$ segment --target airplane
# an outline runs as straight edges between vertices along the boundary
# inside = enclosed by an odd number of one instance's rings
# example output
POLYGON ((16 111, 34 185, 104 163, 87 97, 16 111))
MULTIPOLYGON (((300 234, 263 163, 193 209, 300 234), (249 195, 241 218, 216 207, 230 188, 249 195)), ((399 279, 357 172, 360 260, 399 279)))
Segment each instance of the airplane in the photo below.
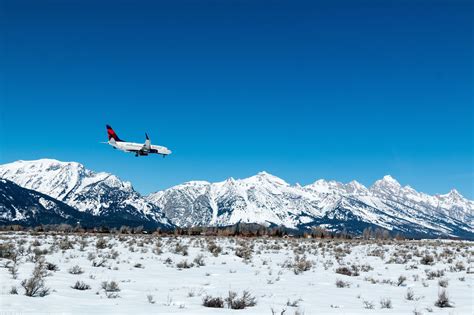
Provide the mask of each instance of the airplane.
POLYGON ((152 145, 147 133, 145 133, 146 139, 144 144, 129 142, 120 139, 110 125, 106 125, 107 132, 108 136, 108 142, 105 142, 111 145, 114 149, 118 149, 126 152, 130 152, 135 153, 135 157, 142 156, 146 156, 149 154, 159 154, 164 157, 172 153, 168 148, 161 146, 156 145, 152 145))

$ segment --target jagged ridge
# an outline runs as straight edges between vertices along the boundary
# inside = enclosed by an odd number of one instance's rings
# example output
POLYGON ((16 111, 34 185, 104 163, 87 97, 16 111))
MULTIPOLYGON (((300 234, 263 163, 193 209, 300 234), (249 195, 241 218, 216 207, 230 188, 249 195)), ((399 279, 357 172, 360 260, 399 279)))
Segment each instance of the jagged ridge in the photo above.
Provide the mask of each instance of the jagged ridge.
POLYGON ((164 216, 160 209, 138 194, 129 182, 124 182, 114 175, 102 172, 97 173, 87 169, 81 164, 74 162, 62 162, 50 159, 41 159, 34 161, 18 161, 0 166, 0 177, 10 180, 23 187, 40 192, 65 203, 82 212, 88 213, 104 220, 115 226, 121 224, 134 226, 141 225, 148 227, 171 227, 170 223, 164 216))

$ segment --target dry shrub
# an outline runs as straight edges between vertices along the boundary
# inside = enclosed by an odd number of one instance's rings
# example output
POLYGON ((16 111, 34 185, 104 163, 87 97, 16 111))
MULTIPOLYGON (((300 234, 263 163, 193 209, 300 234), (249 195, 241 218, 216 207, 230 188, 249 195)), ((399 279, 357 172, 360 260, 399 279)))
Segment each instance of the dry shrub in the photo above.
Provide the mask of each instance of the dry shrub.
POLYGON ((230 291, 229 290, 228 296, 225 300, 229 309, 244 309, 247 307, 251 307, 256 305, 256 298, 251 295, 248 291, 243 291, 242 296, 238 297, 236 292, 230 291))
POLYGON ((81 281, 76 281, 76 282, 72 288, 78 290, 87 290, 91 289, 90 285, 87 284, 81 281))
POLYGON ((392 303, 390 298, 382 298, 380 301, 381 308, 384 309, 391 309, 392 307, 392 303))
POLYGON ((72 267, 67 271, 71 274, 74 274, 75 275, 84 273, 84 271, 80 266, 76 265, 72 267))
POLYGON ((203 299, 203 306, 211 308, 224 308, 224 302, 222 298, 220 297, 213 297, 209 295, 206 295, 203 299))
POLYGON ((300 274, 311 269, 313 265, 313 263, 304 256, 295 256, 294 262, 293 265, 293 270, 296 275, 300 274))
POLYGON ((449 297, 446 290, 442 289, 438 294, 438 298, 435 302, 435 306, 442 308, 453 307, 453 305, 449 299, 449 297))
POLYGON ((208 251, 212 253, 215 257, 219 256, 219 255, 222 251, 222 247, 221 247, 214 242, 209 242, 207 247, 208 251))
POLYGON ((44 266, 42 263, 36 265, 31 278, 23 280, 21 283, 22 286, 25 290, 25 295, 32 297, 43 297, 49 294, 49 288, 46 288, 43 279, 45 275, 44 266))
POLYGON ((102 289, 103 289, 107 292, 119 292, 120 290, 120 289, 117 282, 113 281, 107 282, 109 281, 103 281, 101 285, 102 289))

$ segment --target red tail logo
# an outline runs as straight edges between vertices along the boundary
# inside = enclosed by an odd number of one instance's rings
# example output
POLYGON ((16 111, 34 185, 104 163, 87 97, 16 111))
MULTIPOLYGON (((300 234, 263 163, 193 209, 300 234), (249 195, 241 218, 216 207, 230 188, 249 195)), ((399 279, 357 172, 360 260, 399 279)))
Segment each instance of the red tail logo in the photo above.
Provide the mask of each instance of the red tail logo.
POLYGON ((110 125, 106 125, 108 136, 109 141, 112 137, 115 141, 119 142, 122 141, 117 135, 110 125))

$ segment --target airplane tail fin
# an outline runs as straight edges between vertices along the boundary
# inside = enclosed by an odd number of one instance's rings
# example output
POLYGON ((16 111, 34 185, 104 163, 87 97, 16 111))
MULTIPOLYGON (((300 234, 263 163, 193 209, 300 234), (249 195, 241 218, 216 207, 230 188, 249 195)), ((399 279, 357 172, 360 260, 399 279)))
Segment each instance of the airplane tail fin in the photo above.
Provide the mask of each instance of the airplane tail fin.
POLYGON ((121 142, 124 141, 120 139, 110 125, 106 125, 108 136, 109 142, 112 138, 113 139, 117 142, 121 142))
POLYGON ((144 145, 149 151, 151 147, 151 142, 147 134, 148 133, 145 133, 146 137, 146 140, 144 145))

